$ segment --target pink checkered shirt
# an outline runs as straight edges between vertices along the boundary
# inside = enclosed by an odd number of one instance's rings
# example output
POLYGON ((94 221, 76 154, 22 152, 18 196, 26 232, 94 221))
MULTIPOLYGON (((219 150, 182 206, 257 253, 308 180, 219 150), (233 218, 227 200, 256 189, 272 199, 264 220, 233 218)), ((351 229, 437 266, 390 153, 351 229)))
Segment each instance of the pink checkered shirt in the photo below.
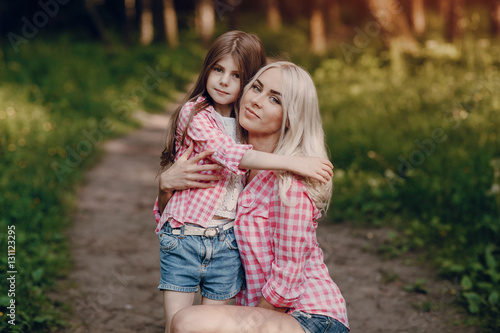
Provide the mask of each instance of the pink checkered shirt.
POLYGON ((312 314, 319 314, 333 317, 349 328, 345 301, 338 287, 331 279, 327 268, 323 261, 323 253, 317 242, 316 235, 317 219, 321 216, 303 184, 294 178, 287 194, 291 207, 281 202, 278 191, 278 179, 272 171, 260 171, 245 188, 239 198, 235 229, 235 233, 246 274, 246 290, 241 291, 236 298, 237 305, 257 306, 262 294, 268 302, 277 307, 289 307, 289 313, 300 310, 312 314))
MULTIPOLYGON (((158 233, 166 222, 170 220, 173 228, 179 227, 186 223, 190 223, 205 227, 213 216, 221 201, 230 178, 230 173, 243 174, 247 171, 238 168, 241 159, 246 151, 253 147, 249 145, 237 144, 231 137, 227 135, 222 124, 215 113, 217 112, 211 105, 195 115, 189 125, 184 145, 180 146, 182 134, 187 125, 190 114, 196 104, 203 102, 205 97, 199 97, 196 101, 186 102, 181 111, 176 131, 176 146, 177 158, 184 153, 192 141, 194 141, 194 152, 190 157, 212 148, 216 152, 208 158, 201 161, 199 164, 216 163, 225 167, 222 173, 225 177, 217 182, 215 187, 206 189, 189 189, 175 192, 161 215, 158 209, 158 197, 153 208, 157 225, 155 232, 158 233)), ((213 174, 215 171, 208 171, 204 174, 213 174)))

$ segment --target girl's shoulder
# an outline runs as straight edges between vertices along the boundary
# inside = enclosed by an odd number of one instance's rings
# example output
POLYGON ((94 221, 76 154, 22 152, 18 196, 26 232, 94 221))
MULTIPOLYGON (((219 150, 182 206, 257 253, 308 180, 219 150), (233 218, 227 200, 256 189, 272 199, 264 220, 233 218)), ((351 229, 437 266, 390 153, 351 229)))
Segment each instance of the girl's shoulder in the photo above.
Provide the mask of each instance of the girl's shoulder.
POLYGON ((207 104, 202 108, 208 111, 210 111, 211 105, 207 103, 206 102, 206 98, 202 96, 199 96, 199 97, 191 99, 182 106, 180 113, 181 113, 181 117, 189 117, 192 111, 199 106, 202 106, 203 104, 207 104))

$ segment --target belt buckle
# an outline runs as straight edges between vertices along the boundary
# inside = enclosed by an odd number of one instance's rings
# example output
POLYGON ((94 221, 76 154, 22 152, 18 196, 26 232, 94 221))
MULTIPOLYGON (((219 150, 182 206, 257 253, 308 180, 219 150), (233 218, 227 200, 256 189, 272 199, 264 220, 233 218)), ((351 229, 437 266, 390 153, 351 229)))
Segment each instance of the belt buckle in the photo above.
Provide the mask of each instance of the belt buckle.
POLYGON ((206 228, 203 234, 206 237, 213 237, 219 234, 219 229, 217 228, 212 227, 210 228, 206 228))

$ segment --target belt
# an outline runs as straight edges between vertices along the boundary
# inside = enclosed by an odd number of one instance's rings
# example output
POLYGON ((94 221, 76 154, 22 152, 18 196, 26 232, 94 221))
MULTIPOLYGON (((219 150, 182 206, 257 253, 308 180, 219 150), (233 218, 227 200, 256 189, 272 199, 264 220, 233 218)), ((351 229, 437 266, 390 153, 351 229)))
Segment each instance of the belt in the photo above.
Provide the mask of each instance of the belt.
POLYGON ((182 228, 184 228, 184 235, 189 236, 198 236, 213 237, 217 236, 221 232, 229 229, 234 226, 234 222, 233 221, 217 227, 211 227, 207 228, 197 227, 186 225, 180 228, 172 228, 172 235, 182 235, 182 228))

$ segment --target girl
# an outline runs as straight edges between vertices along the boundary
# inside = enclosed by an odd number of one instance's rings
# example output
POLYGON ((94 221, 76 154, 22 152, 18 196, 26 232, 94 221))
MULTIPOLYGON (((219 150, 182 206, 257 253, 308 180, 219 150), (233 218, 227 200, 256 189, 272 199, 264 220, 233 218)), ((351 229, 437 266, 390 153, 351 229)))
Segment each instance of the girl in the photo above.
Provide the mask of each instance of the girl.
MULTIPOLYGON (((333 282, 323 261, 323 254, 317 243, 316 234, 317 220, 320 216, 320 210, 326 210, 331 196, 331 182, 325 184, 312 180, 300 179, 290 173, 251 170, 249 174, 247 185, 239 197, 235 231, 242 260, 245 268, 247 288, 237 295, 236 301, 239 306, 193 306, 179 311, 173 320, 173 332, 269 332, 348 333, 348 323, 345 301, 337 285, 333 282)), ((267 66, 260 70, 244 90, 239 109, 239 121, 254 149, 280 154, 314 156, 326 156, 323 133, 314 84, 307 72, 292 63, 279 62, 267 66)))
POLYGON ((243 177, 247 169, 264 169, 289 171, 325 182, 331 178, 333 165, 325 158, 308 158, 297 156, 281 156, 252 150, 252 145, 238 144, 234 105, 240 96, 242 88, 250 78, 265 62, 265 53, 259 38, 239 31, 233 31, 220 36, 210 48, 204 61, 203 68, 186 103, 174 113, 160 165, 164 168, 183 155, 192 144, 195 154, 208 149, 214 153, 200 162, 208 179, 217 179, 214 187, 176 191, 171 198, 167 192, 161 190, 154 208, 160 243, 161 280, 158 288, 163 291, 164 308, 166 320, 165 332, 169 332, 171 319, 177 311, 192 304, 195 293, 200 286, 203 304, 224 304, 239 292, 243 284, 244 274, 234 236, 233 227, 236 214, 236 200, 243 187, 243 177), (213 163, 224 167, 218 177, 213 163))

